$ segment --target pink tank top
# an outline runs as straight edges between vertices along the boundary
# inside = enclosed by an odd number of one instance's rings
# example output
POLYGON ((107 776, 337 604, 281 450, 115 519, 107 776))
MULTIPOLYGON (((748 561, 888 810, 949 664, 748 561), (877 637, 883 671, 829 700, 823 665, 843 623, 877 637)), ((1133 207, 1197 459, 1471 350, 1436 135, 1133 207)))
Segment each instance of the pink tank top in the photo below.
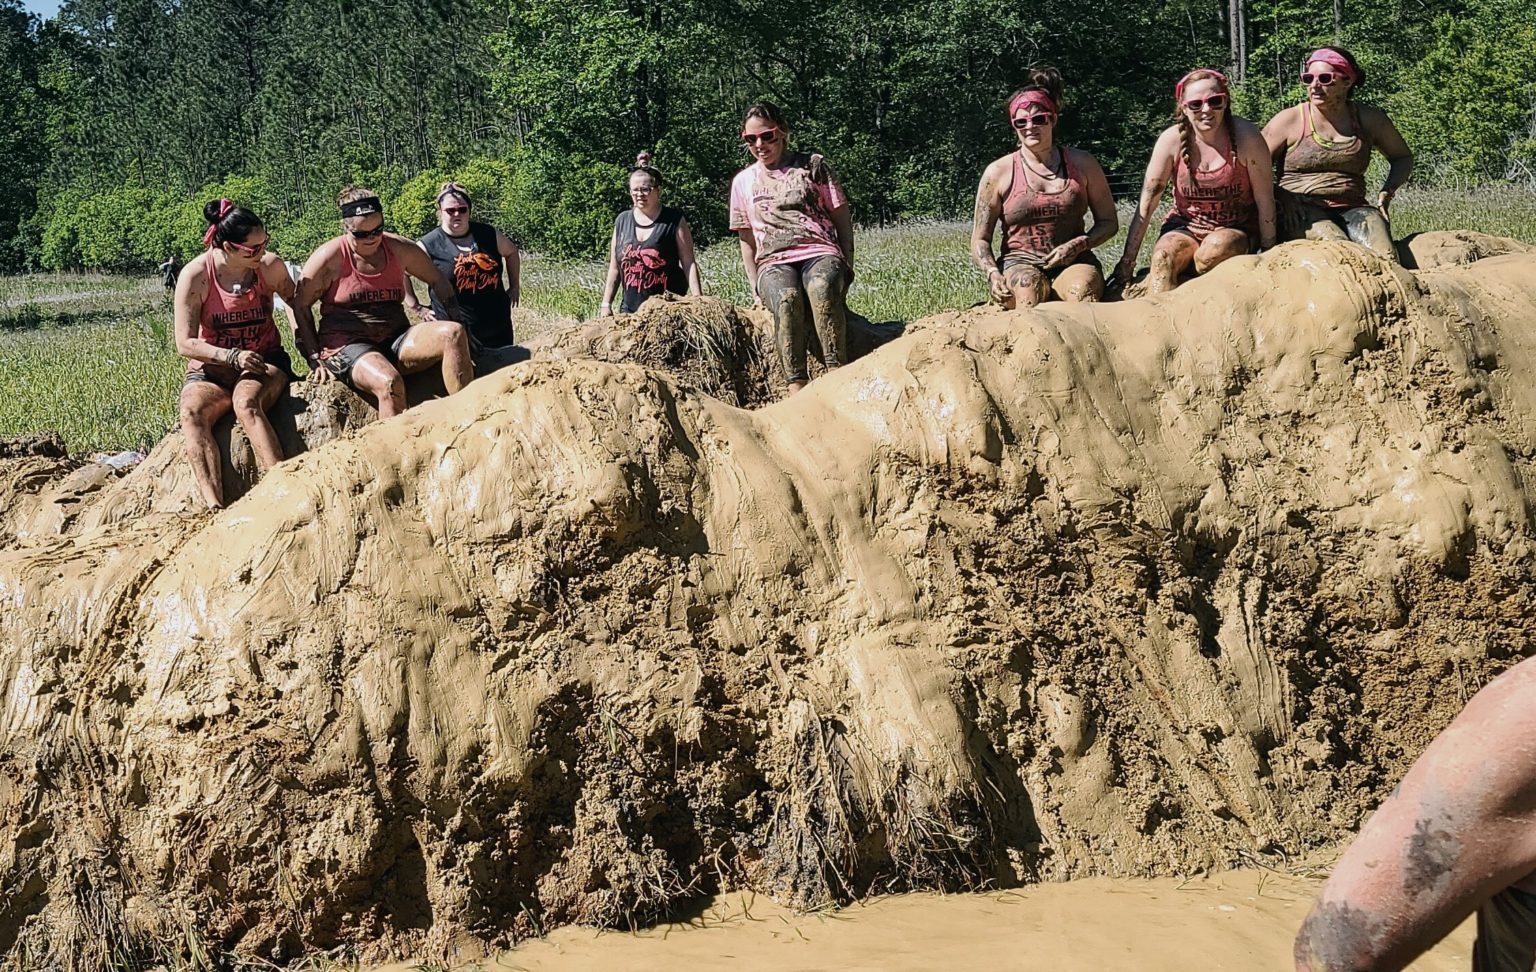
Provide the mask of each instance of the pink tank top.
POLYGON ((273 293, 257 270, 253 287, 238 294, 224 290, 219 284, 213 251, 209 250, 203 256, 209 285, 200 309, 199 338, 219 348, 234 348, 264 353, 281 349, 281 340, 273 319, 273 293))
POLYGON ((1252 232, 1257 229, 1258 213, 1247 168, 1236 157, 1234 145, 1230 143, 1224 164, 1216 170, 1205 172, 1190 169, 1180 152, 1174 184, 1174 208, 1193 230, 1204 233, 1224 228, 1237 228, 1252 232))
POLYGON ((341 349, 349 344, 362 342, 385 346, 410 326, 403 307, 405 282, 403 270, 391 251, 387 239, 382 245, 385 258, 385 266, 375 274, 365 273, 356 266, 351 238, 344 236, 341 248, 342 271, 322 295, 318 337, 323 354, 341 349))
POLYGON ((1029 172, 1023 164, 1021 152, 1014 152, 1012 183, 1002 209, 1002 221, 1006 234, 1003 241, 1003 261, 1009 264, 1026 263, 1041 266, 1050 252, 1060 245, 1084 234, 1086 216, 1089 206, 1085 185, 1071 166, 1069 150, 1059 149, 1065 185, 1059 192, 1047 193, 1031 184, 1029 172))

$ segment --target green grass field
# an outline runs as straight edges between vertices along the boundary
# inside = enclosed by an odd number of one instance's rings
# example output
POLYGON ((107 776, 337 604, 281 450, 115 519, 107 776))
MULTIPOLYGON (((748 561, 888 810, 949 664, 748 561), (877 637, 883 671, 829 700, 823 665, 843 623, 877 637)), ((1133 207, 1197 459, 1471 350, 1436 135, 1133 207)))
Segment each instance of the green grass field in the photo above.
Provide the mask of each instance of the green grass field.
MULTIPOLYGON (((173 426, 184 361, 174 353, 169 302, 158 281, 84 274, 0 277, 0 437, 47 431, 58 431, 75 453, 149 447, 173 426)), ((850 306, 874 320, 912 320, 945 310, 963 308, 985 299, 983 281, 967 260, 969 225, 957 221, 861 230, 858 236, 858 278, 850 297, 850 306)), ((1508 189, 1458 191, 1409 188, 1394 203, 1394 232, 1399 236, 1432 229, 1467 228, 1536 243, 1536 192, 1508 189)), ((601 262, 559 262, 528 255, 523 263, 523 312, 517 328, 520 341, 561 322, 593 316, 605 272, 601 262)), ((744 303, 747 290, 734 240, 708 248, 700 258, 707 292, 744 303)), ((1097 251, 1107 268, 1118 258, 1123 236, 1097 251)), ((1144 261, 1156 237, 1150 232, 1142 252, 1144 261)), ((1122 227, 1128 222, 1129 208, 1122 205, 1122 227)))

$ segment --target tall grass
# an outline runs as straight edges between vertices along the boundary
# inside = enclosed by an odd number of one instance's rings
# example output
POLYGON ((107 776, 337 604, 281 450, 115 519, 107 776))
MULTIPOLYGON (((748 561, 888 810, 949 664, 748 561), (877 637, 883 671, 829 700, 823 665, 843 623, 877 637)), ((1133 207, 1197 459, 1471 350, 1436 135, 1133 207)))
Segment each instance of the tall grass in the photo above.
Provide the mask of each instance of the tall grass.
MULTIPOLYGON (((184 361, 174 353, 169 305, 156 280, 90 275, 38 275, 0 279, 0 436, 57 430, 74 452, 149 446, 173 426, 184 361)), ((875 321, 910 320, 984 301, 985 281, 968 259, 969 225, 961 222, 932 222, 860 230, 857 240, 857 280, 850 294, 850 307, 875 321)), ((1466 228, 1536 243, 1536 193, 1512 188, 1446 190, 1407 188, 1393 206, 1393 228, 1398 237, 1430 229, 1466 228)), ((594 316, 606 268, 602 261, 562 262, 529 255, 524 259, 522 304, 515 329, 521 341, 553 325, 594 316)), ((749 296, 735 241, 725 241, 700 253, 702 276, 708 293, 745 303, 749 296)), ((1107 270, 1118 260, 1130 214, 1129 204, 1121 204, 1121 234, 1097 251, 1107 270)), ((1141 253, 1144 265, 1157 234, 1149 231, 1141 253)))

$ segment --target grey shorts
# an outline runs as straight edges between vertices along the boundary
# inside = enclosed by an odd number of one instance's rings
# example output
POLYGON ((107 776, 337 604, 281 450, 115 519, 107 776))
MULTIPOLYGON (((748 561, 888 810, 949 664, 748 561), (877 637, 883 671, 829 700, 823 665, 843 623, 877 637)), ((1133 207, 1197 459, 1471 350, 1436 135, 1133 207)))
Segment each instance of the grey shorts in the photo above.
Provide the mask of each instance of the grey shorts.
MULTIPOLYGON (((184 377, 183 386, 200 382, 210 383, 232 392, 240 380, 261 380, 263 376, 252 373, 241 372, 230 366, 207 362, 194 366, 190 365, 184 377)), ((267 363, 275 366, 291 380, 294 379, 291 361, 285 349, 279 348, 268 352, 262 352, 262 356, 267 363)))
POLYGON ((386 345, 363 341, 349 343, 340 348, 322 355, 321 362, 335 377, 351 385, 351 373, 356 364, 368 354, 376 352, 383 355, 397 370, 400 364, 399 357, 400 351, 407 336, 410 332, 408 328, 403 330, 386 345))

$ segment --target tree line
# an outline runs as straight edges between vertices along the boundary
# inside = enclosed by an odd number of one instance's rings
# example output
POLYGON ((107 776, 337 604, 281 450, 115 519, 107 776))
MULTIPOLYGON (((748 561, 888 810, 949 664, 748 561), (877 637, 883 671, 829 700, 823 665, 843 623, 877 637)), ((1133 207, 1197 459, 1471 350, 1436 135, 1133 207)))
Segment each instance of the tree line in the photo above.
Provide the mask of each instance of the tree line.
POLYGON ((644 147, 667 176, 668 202, 683 206, 704 242, 724 233, 728 178, 747 161, 736 139, 743 109, 758 99, 776 100, 795 120, 793 141, 834 161, 860 223, 965 214, 982 167, 1013 144, 1001 105, 1032 63, 1054 63, 1069 81, 1061 135, 1099 157, 1119 194, 1133 194, 1156 133, 1173 119, 1172 83, 1195 65, 1226 69, 1235 83, 1239 110, 1259 122, 1300 95, 1299 58, 1319 42, 1349 46, 1369 73, 1362 97, 1387 109, 1419 155, 1419 180, 1536 180, 1536 21, 1526 0, 1053 0, 432 0, 67 0, 57 17, 41 23, 12 0, 0 4, 0 271, 88 267, 133 271, 199 248, 202 201, 225 194, 267 216, 277 250, 294 260, 337 231, 334 195, 344 183, 365 183, 382 193, 394 229, 415 234, 431 222, 432 188, 452 174, 476 192, 477 215, 494 220, 524 246, 563 256, 600 251, 622 205, 627 166, 644 147))

